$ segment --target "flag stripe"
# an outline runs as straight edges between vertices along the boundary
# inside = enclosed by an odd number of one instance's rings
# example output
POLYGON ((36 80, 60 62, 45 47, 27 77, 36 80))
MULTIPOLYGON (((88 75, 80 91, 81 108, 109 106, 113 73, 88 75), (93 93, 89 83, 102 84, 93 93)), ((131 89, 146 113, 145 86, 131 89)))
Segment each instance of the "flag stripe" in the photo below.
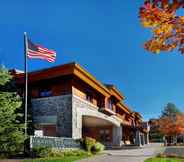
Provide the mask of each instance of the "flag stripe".
POLYGON ((28 58, 33 58, 42 59, 46 60, 50 62, 54 62, 56 57, 56 52, 54 50, 50 50, 46 48, 39 45, 37 45, 33 44, 28 38, 28 45, 27 54, 28 58))
POLYGON ((33 56, 29 55, 28 57, 30 58, 34 58, 48 60, 50 62, 54 62, 56 60, 54 59, 48 58, 40 56, 33 56))
POLYGON ((44 51, 39 50, 37 51, 30 49, 27 50, 30 52, 36 52, 42 54, 46 54, 52 56, 56 56, 56 54, 52 54, 44 51))
POLYGON ((28 54, 31 53, 42 55, 44 55, 50 57, 55 57, 57 55, 52 54, 52 55, 47 53, 37 52, 36 52, 32 50, 28 50, 28 54))
POLYGON ((56 59, 54 57, 50 57, 42 55, 31 53, 30 54, 29 52, 28 57, 30 56, 31 57, 38 57, 36 56, 40 57, 54 60, 56 59))
POLYGON ((52 50, 49 50, 45 48, 38 46, 37 46, 39 50, 52 54, 56 54, 56 52, 52 50))
POLYGON ((54 62, 56 60, 53 60, 45 58, 39 56, 35 57, 30 57, 29 55, 29 58, 35 59, 33 58, 39 59, 48 60, 50 62, 54 62))
POLYGON ((37 56, 39 56, 45 58, 51 59, 55 60, 56 59, 52 57, 42 56, 44 55, 40 56, 42 55, 32 54, 27 55, 30 56, 34 56, 32 57, 37 56))

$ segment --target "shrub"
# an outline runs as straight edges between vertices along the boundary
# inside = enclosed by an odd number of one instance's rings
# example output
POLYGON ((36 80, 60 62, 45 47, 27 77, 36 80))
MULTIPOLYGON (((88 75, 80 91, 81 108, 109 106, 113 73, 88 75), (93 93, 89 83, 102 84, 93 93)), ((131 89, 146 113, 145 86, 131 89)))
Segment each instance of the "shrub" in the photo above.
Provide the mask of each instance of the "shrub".
POLYGON ((57 149, 53 149, 49 152, 48 156, 51 157, 64 157, 64 152, 61 150, 57 149))
POLYGON ((48 157, 59 157, 74 156, 86 156, 86 155, 90 156, 92 154, 85 152, 87 151, 81 150, 65 150, 53 149, 49 152, 48 157))
POLYGON ((92 152, 97 153, 102 152, 105 148, 105 146, 99 142, 95 143, 95 144, 92 148, 92 152))
POLYGON ((33 158, 37 157, 41 158, 44 157, 48 157, 49 156, 51 152, 51 148, 45 147, 35 147, 37 148, 33 148, 32 151, 32 157, 35 157, 33 158))
POLYGON ((90 137, 86 137, 83 139, 81 139, 81 143, 87 152, 88 151, 90 153, 98 153, 104 150, 105 148, 105 146, 99 142, 98 142, 94 139, 90 137))
POLYGON ((84 146, 86 150, 86 151, 91 152, 92 147, 95 145, 96 141, 96 140, 90 137, 85 137, 84 142, 84 146))
MULTIPOLYGON (((70 151, 66 151, 64 152, 64 156, 82 156, 86 155, 86 151, 82 150, 74 150, 70 151)), ((88 155, 90 155, 89 153, 88 155)))

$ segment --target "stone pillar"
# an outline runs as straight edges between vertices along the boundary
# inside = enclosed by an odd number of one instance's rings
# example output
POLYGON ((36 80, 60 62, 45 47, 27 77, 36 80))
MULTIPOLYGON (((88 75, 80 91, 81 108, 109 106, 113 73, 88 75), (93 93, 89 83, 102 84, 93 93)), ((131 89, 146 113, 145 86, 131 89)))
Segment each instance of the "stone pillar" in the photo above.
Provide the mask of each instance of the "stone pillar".
POLYGON ((84 103, 78 99, 76 98, 72 95, 72 138, 74 139, 78 139, 82 138, 82 111, 86 110, 84 109, 86 108, 84 103))
POLYGON ((122 134, 122 127, 121 126, 117 127, 118 126, 113 126, 113 131, 112 140, 112 144, 115 146, 121 146, 122 134))
POLYGON ((142 138, 142 145, 145 145, 145 135, 143 134, 141 134, 142 138))
POLYGON ((63 97, 61 101, 61 99, 58 99, 57 103, 56 101, 57 107, 57 123, 56 121, 57 128, 57 132, 58 136, 63 137, 72 137, 72 98, 70 94, 69 96, 63 97))
MULTIPOLYGON (((74 106, 73 107, 72 113, 73 111, 72 118, 72 138, 74 139, 78 139, 82 138, 82 112, 80 112, 84 110, 78 109, 74 106)), ((74 101, 73 103, 75 103, 74 101)))
POLYGON ((149 144, 149 133, 145 133, 145 144, 149 144))
POLYGON ((141 146, 141 138, 140 131, 138 129, 136 132, 136 136, 135 143, 137 146, 141 146))

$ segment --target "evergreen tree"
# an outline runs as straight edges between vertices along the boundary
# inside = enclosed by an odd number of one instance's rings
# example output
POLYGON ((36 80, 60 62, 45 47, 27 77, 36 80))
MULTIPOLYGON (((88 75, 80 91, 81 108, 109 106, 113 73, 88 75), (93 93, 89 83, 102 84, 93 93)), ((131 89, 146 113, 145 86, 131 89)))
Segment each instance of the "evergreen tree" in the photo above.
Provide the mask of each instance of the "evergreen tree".
POLYGON ((20 97, 17 95, 15 86, 14 85, 12 80, 12 76, 9 73, 5 68, 1 66, 0 69, 0 154, 9 155, 22 151, 24 144, 24 138, 23 125, 20 121, 19 119, 24 115, 20 113, 21 111, 21 105, 22 103, 20 97))
POLYGON ((182 112, 177 108, 175 104, 171 103, 168 103, 165 107, 163 111, 162 112, 161 117, 170 117, 177 114, 181 114, 182 112))

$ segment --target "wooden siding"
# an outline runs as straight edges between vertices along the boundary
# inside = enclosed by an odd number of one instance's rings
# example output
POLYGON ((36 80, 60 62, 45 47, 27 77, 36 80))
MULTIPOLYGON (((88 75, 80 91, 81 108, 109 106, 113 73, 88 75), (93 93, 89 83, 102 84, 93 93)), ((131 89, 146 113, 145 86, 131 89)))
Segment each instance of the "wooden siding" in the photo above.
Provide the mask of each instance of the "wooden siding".
POLYGON ((42 80, 37 82, 33 82, 30 84, 29 85, 29 93, 30 93, 32 98, 35 98, 40 97, 40 93, 41 89, 48 88, 52 91, 52 96, 57 96, 67 94, 71 94, 72 92, 71 78, 70 76, 68 77, 62 77, 45 80, 42 80))
POLYGON ((87 99, 87 95, 90 94, 92 99, 91 98, 91 103, 95 105, 96 106, 100 107, 103 105, 101 105, 104 101, 105 96, 104 96, 87 84, 79 79, 80 78, 74 77, 73 77, 72 81, 72 85, 73 93, 77 96, 81 97, 81 98, 86 100, 87 99))

